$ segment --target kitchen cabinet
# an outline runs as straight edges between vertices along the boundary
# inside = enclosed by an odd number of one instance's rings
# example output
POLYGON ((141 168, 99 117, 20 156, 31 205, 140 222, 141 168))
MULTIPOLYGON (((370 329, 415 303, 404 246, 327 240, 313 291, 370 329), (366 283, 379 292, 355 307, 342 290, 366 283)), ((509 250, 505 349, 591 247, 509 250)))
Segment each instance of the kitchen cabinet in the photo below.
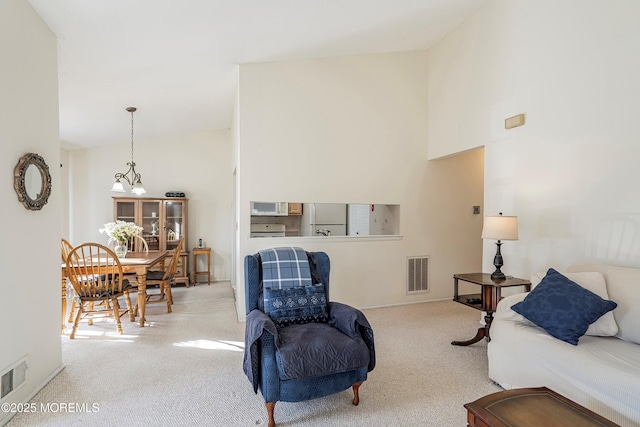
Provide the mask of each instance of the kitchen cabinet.
MULTIPOLYGON (((114 221, 120 220, 134 223, 139 226, 143 227, 142 237, 147 243, 149 252, 161 252, 174 250, 183 236, 185 240, 179 260, 178 269, 176 273, 176 282, 184 283, 186 287, 189 283, 188 268, 187 218, 187 210, 188 200, 184 198, 136 198, 114 197, 114 221)), ((137 240, 134 247, 128 249, 134 251, 143 251, 143 243, 137 240)))
POLYGON ((302 203, 298 203, 290 202, 288 204, 288 215, 296 216, 297 215, 302 215, 302 203))

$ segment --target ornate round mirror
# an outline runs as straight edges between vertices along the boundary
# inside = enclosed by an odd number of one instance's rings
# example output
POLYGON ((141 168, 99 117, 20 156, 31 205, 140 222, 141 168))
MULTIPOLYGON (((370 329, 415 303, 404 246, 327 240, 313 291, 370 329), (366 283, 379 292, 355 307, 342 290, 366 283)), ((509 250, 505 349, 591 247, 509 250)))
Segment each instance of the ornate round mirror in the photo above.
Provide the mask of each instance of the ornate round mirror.
POLYGON ((34 153, 28 153, 21 157, 14 170, 14 187, 19 199, 27 209, 34 210, 39 210, 46 204, 51 193, 51 178, 47 164, 42 157, 34 153))

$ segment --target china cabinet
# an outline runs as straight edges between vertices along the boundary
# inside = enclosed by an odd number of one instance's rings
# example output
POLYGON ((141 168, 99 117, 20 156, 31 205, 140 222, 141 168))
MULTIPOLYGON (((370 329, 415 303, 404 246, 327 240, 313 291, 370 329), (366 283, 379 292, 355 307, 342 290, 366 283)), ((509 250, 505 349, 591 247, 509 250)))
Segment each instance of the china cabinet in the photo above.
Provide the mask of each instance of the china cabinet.
MULTIPOLYGON (((187 235, 187 210, 188 198, 136 198, 114 197, 114 220, 133 222, 137 225, 143 227, 142 238, 146 241, 149 252, 168 251, 175 249, 183 235, 185 239, 184 248, 188 248, 187 235)), ((188 270, 188 251, 183 249, 176 274, 176 282, 184 283, 186 287, 189 283, 188 270)), ((134 247, 128 250, 143 251, 143 245, 142 241, 136 241, 134 247)))

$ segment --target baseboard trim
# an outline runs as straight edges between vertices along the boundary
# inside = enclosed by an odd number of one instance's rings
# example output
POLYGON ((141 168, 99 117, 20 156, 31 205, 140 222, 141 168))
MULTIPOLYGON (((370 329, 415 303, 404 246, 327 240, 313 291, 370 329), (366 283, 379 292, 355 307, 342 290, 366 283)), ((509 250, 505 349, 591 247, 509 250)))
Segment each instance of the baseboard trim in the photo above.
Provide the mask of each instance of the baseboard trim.
POLYGON ((392 304, 388 304, 369 306, 360 307, 359 310, 368 309, 372 309, 390 307, 409 305, 426 303, 446 301, 451 301, 452 299, 450 296, 449 298, 445 298, 425 300, 418 301, 404 302, 396 303, 392 304))
MULTIPOLYGON (((372 306, 358 307, 359 310, 371 309, 391 307, 401 306, 435 302, 452 301, 452 297, 447 297, 449 298, 431 299, 432 300, 418 301, 404 302, 392 304, 378 305, 372 306)), ((238 323, 242 323, 246 322, 246 315, 243 317, 238 316, 238 323)))

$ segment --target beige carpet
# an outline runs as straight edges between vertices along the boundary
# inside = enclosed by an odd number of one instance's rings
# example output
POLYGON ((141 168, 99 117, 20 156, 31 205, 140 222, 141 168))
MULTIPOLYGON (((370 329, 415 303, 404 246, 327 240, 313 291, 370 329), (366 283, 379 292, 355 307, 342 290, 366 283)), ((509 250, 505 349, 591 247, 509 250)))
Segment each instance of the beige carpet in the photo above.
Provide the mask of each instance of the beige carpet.
MULTIPOLYGON (((148 327, 142 328, 123 319, 124 335, 116 335, 114 323, 105 321, 93 325, 81 324, 75 340, 62 336, 63 362, 67 367, 31 400, 38 410, 34 413, 16 415, 6 426, 193 426, 247 426, 266 425, 266 412, 261 395, 255 395, 242 370, 244 323, 237 323, 232 291, 227 282, 174 289, 173 313, 167 314, 164 304, 153 304, 147 310, 148 327), (63 404, 72 404, 65 410, 63 404)), ((375 330, 377 366, 360 389, 361 402, 357 408, 351 405, 351 391, 301 403, 279 402, 276 406, 276 421, 281 427, 374 426, 466 426, 466 413, 463 404, 501 389, 488 379, 485 341, 468 347, 450 346, 451 340, 471 338, 478 327, 479 312, 449 301, 386 308, 363 310, 375 330)))

